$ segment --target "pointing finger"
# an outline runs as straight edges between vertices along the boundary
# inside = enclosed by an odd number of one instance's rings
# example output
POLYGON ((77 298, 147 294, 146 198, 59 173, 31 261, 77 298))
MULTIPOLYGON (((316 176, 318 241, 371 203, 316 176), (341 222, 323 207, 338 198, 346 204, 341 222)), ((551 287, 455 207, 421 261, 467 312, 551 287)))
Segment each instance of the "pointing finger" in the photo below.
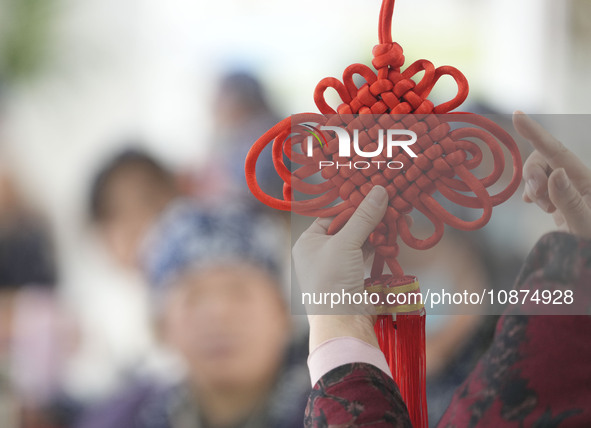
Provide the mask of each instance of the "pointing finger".
POLYGON ((538 123, 525 114, 519 111, 514 114, 513 119, 514 125, 519 134, 531 142, 532 145, 542 156, 549 166, 553 169, 564 168, 570 179, 579 192, 584 193, 591 193, 591 174, 588 169, 575 154, 570 151, 559 141, 555 138, 538 123))

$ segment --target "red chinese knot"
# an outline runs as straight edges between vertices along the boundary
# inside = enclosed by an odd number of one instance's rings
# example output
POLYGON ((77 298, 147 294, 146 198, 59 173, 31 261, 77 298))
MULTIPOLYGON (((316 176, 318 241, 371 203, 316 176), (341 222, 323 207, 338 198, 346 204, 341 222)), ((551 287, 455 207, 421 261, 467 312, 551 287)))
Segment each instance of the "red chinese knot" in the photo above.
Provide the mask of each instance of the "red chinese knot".
MULTIPOLYGON (((389 207, 382 223, 370 237, 370 241, 396 277, 401 276, 402 270, 396 261, 398 235, 409 246, 416 249, 428 249, 443 237, 444 224, 463 230, 475 230, 485 225, 490 219, 493 207, 507 200, 516 190, 521 179, 521 157, 512 136, 486 117, 468 113, 446 114, 461 105, 468 95, 468 82, 459 70, 450 66, 435 67, 429 60, 418 60, 403 71, 404 55, 399 44, 392 42, 390 31, 394 0, 384 0, 380 14, 379 44, 374 47, 372 64, 378 72, 363 64, 353 64, 344 70, 342 82, 331 76, 320 81, 314 92, 314 100, 321 114, 299 114, 285 119, 266 132, 252 147, 246 159, 246 177, 249 188, 260 201, 272 207, 305 215, 321 217, 336 216, 328 231, 333 234, 340 229, 374 185, 383 185, 389 193, 389 207), (377 128, 402 128, 415 131, 419 138, 412 148, 419 155, 413 158, 400 149, 390 158, 386 158, 385 151, 373 161, 397 161, 405 165, 404 169, 379 169, 374 163, 368 169, 358 170, 328 166, 321 169, 322 183, 314 183, 305 180, 318 174, 319 161, 347 162, 365 160, 361 157, 341 158, 337 154, 338 145, 332 139, 322 146, 314 147, 312 158, 304 155, 304 139, 292 135, 303 122, 346 127, 349 131, 360 130, 360 147, 367 152, 374 150, 377 128), (277 172, 284 181, 284 199, 276 199, 264 193, 256 181, 256 163, 262 149, 273 143, 273 161, 277 172), (455 98, 436 106, 427 98, 439 79, 447 75, 454 79, 458 88, 455 98), (412 234, 403 214, 408 214, 415 208, 431 221, 434 227, 432 236, 420 240, 412 234), (482 215, 475 221, 462 220, 446 210, 431 195, 437 191, 455 204, 483 210, 482 215), (501 144, 508 149, 512 157, 513 175, 507 188, 491 196, 486 189, 497 182, 504 170, 505 160, 501 144), (479 146, 467 138, 478 139, 484 142, 493 155, 494 169, 487 177, 477 178, 472 171, 481 164, 483 153, 479 146), (334 89, 343 101, 336 111, 327 104, 324 94, 328 88, 334 89), (475 126, 451 129, 450 122, 464 122, 475 126), (294 200, 294 191, 313 197, 303 200, 294 200), (361 76, 366 82, 359 87, 354 82, 355 75, 361 76), (290 159, 291 169, 284 163, 284 154, 290 159), (423 72, 417 83, 412 79, 423 72), (389 115, 391 123, 383 123, 389 115)), ((374 265, 373 277, 381 273, 379 260, 374 265)))

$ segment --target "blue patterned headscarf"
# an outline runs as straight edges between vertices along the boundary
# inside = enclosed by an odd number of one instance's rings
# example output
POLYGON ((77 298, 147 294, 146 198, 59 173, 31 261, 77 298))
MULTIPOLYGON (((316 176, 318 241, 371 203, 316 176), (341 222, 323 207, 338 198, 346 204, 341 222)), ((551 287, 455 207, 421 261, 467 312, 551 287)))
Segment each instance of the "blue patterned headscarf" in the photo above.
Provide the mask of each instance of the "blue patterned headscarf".
POLYGON ((193 200, 181 199, 171 203, 145 240, 141 257, 144 270, 154 291, 159 294, 180 275, 188 269, 196 269, 222 265, 231 265, 242 262, 250 263, 265 270, 281 282, 283 270, 289 247, 289 229, 277 219, 253 210, 244 204, 228 203, 214 207, 205 207, 193 200))

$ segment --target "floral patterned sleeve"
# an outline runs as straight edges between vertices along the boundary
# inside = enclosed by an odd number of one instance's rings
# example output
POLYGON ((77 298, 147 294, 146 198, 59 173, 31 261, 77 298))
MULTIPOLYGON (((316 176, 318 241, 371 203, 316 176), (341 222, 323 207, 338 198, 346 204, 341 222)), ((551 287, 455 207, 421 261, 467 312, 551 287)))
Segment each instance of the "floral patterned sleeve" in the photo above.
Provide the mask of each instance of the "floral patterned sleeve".
POLYGON ((561 304, 545 308, 545 314, 550 310, 564 315, 542 315, 531 315, 532 303, 509 306, 498 322, 493 342, 470 375, 456 391, 450 405, 437 427, 561 427, 591 427, 591 315, 590 296, 591 286, 591 240, 580 238, 568 233, 555 232, 543 236, 528 256, 515 285, 516 290, 553 290, 574 290, 574 302, 570 305, 561 304))
POLYGON ((305 426, 310 428, 367 426, 374 428, 384 428, 411 427, 407 409, 401 397, 397 386, 393 380, 380 369, 370 364, 364 363, 351 363, 336 368, 324 375, 316 384, 309 398, 305 416, 305 426))

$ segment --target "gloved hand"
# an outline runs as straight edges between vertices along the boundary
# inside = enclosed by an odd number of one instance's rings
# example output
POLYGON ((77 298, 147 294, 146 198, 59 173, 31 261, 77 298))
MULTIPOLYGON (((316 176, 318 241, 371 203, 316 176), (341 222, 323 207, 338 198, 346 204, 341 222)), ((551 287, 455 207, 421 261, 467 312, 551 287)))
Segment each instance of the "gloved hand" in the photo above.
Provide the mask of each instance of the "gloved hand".
MULTIPOLYGON (((388 202, 387 192, 382 186, 376 186, 369 193, 342 229, 333 236, 325 234, 332 219, 318 219, 303 233, 294 246, 293 251, 294 264, 300 287, 303 293, 315 293, 316 297, 332 293, 342 295, 342 293, 363 293, 365 262, 372 254, 372 250, 368 245, 364 245, 368 237, 380 222, 385 214, 388 202)), ((306 304, 311 329, 310 336, 310 348, 311 352, 320 343, 333 337, 348 336, 356 337, 378 347, 373 327, 375 317, 372 308, 368 305, 331 305, 331 297, 324 305, 306 304)))
POLYGON ((521 112, 516 112, 513 117, 514 125, 519 134, 528 140, 536 150, 529 156, 524 165, 525 190, 523 196, 524 201, 529 203, 534 202, 545 211, 552 214, 555 222, 559 229, 578 235, 584 238, 591 238, 591 170, 585 166, 581 160, 548 132, 539 124, 521 112))

